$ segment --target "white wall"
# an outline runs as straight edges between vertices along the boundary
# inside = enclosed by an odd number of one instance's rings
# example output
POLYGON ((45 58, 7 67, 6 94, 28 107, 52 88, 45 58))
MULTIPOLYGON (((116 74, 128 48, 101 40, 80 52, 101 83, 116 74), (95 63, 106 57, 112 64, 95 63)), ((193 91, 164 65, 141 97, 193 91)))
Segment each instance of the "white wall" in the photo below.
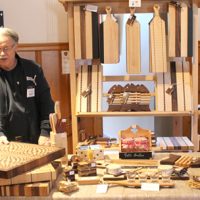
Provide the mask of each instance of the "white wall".
MULTIPOLYGON (((5 25, 14 29, 20 34, 20 43, 27 43, 48 42, 68 42, 67 25, 67 14, 64 9, 63 5, 56 0, 0 0, 0 10, 4 10, 4 19, 5 25)), ((198 37, 200 41, 200 25, 199 28, 199 33, 198 37)), ((200 21, 200 8, 199 10, 199 23, 200 21)))
POLYGON ((60 42, 68 42, 67 25, 67 14, 64 9, 63 5, 57 0, 0 0, 0 10, 3 10, 4 14, 4 27, 10 27, 14 29, 19 33, 20 37, 20 43, 25 43, 60 42))

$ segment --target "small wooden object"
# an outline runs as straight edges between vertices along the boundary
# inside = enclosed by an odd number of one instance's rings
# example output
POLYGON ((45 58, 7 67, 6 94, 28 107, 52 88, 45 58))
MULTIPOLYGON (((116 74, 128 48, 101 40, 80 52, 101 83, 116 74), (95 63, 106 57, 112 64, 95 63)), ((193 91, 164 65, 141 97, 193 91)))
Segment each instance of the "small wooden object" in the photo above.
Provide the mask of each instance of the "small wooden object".
POLYGON ((134 125, 125 130, 121 130, 119 134, 119 136, 121 152, 137 152, 150 151, 151 149, 151 131, 146 129, 144 129, 138 126, 138 125, 134 125), (133 142, 131 146, 125 144, 123 141, 128 139, 131 139, 133 142), (145 143, 144 147, 141 143, 137 143, 136 139, 137 140, 139 140, 141 139, 145 139, 145 143), (140 146, 137 146, 138 145, 140 146))
MULTIPOLYGON (((105 183, 114 185, 118 185, 128 187, 141 187, 141 185, 140 181, 133 181, 124 180, 120 181, 105 181, 105 183)), ((158 181, 158 182, 161 188, 162 187, 174 187, 175 185, 175 183, 174 182, 170 180, 171 181, 165 181, 167 182, 163 181, 158 181)), ((147 183, 151 183, 150 181, 147 183)))
POLYGON ((58 185, 58 190, 61 192, 68 193, 66 194, 79 190, 78 184, 75 182, 61 181, 60 181, 58 185))
POLYGON ((96 163, 94 162, 79 162, 78 165, 78 175, 81 176, 96 176, 96 163))

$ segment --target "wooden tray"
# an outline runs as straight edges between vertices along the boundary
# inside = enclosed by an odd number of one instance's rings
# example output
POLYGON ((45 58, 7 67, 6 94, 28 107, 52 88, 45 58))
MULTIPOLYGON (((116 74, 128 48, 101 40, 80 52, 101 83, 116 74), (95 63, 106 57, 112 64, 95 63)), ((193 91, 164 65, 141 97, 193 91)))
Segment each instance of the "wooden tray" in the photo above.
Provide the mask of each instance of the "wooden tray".
POLYGON ((34 169, 34 168, 39 167, 48 163, 56 159, 63 157, 65 154, 65 148, 50 147, 33 144, 14 142, 10 142, 9 145, 0 145, 0 178, 11 178, 13 177, 34 169))

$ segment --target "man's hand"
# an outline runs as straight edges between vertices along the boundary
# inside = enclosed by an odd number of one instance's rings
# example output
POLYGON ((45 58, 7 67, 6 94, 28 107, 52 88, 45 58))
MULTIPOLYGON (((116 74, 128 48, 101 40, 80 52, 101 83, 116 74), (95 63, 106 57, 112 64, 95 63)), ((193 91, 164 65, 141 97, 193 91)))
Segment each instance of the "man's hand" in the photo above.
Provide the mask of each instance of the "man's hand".
POLYGON ((42 136, 42 134, 39 138, 38 143, 40 145, 51 146, 50 137, 46 136, 42 136))
POLYGON ((3 144, 9 144, 9 141, 8 141, 6 136, 2 135, 0 137, 0 145, 3 144))

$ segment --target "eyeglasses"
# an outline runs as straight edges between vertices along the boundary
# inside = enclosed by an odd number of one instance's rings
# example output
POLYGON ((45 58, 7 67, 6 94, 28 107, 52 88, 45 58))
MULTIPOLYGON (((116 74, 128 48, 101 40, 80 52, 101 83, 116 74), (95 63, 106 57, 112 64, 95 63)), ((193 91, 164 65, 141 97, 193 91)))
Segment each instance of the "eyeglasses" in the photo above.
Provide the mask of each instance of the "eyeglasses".
POLYGON ((8 46, 1 48, 0 49, 0 54, 2 52, 7 53, 12 50, 15 46, 16 44, 15 43, 10 46, 8 46))

